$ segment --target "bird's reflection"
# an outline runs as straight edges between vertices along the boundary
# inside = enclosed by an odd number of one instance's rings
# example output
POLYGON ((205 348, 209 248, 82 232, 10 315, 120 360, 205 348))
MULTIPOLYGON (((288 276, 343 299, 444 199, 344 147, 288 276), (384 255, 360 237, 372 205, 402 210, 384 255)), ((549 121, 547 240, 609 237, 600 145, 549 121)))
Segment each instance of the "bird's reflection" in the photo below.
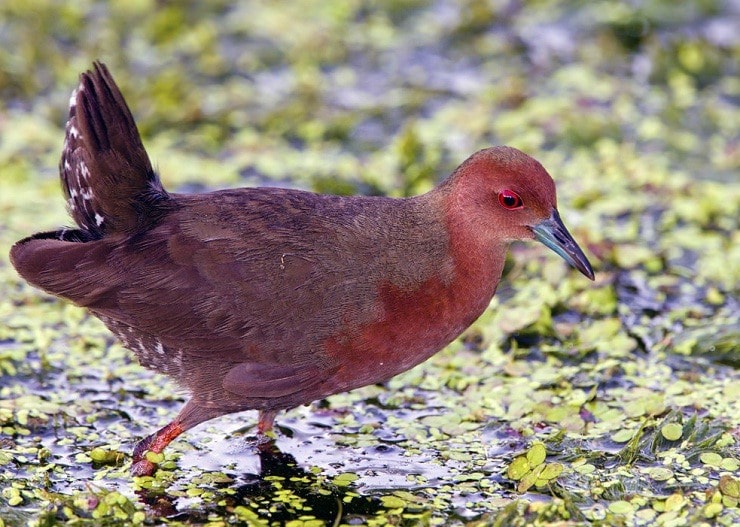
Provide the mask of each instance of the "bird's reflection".
POLYGON ((168 488, 154 488, 142 489, 137 492, 141 502, 145 504, 151 516, 171 520, 195 522, 206 522, 209 516, 215 514, 224 517, 234 514, 237 508, 251 517, 283 523, 299 517, 304 518, 309 515, 332 524, 339 519, 345 522, 347 518, 372 516, 382 509, 381 501, 376 497, 362 496, 353 487, 337 486, 326 475, 307 470, 300 466, 293 455, 281 451, 274 440, 258 440, 252 441, 252 451, 259 461, 259 473, 226 474, 234 480, 227 483, 208 483, 208 492, 213 495, 193 506, 192 500, 182 499, 182 490, 170 493, 168 488))

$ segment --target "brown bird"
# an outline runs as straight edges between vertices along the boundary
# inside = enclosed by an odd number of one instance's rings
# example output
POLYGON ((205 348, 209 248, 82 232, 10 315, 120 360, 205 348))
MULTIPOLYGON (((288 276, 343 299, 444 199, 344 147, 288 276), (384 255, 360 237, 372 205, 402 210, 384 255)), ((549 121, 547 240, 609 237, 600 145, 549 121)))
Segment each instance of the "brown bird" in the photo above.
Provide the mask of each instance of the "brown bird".
POLYGON ((33 285, 91 311, 137 356, 142 365, 174 378, 192 396, 173 421, 135 446, 132 472, 137 475, 152 474, 156 467, 144 454, 162 451, 177 435, 206 420, 249 409, 259 410, 259 433, 270 430, 277 412, 340 392, 383 381, 424 361, 455 339, 482 314, 490 302, 502 273, 507 247, 512 240, 538 239, 592 280, 594 276, 590 264, 561 221, 556 206, 555 183, 538 161, 511 147, 493 147, 474 153, 432 191, 412 198, 342 197, 276 188, 243 188, 194 195, 167 193, 153 169, 128 106, 105 65, 96 62, 93 71, 84 72, 72 97, 60 167, 63 190, 76 227, 36 234, 13 245, 9 257, 20 275, 33 285))

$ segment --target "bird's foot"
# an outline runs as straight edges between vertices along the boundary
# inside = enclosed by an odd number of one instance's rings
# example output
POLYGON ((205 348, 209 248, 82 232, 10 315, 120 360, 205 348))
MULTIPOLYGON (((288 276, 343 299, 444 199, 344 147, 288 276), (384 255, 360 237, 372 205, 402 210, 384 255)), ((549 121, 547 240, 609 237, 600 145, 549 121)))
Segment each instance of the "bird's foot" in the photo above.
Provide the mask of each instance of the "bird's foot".
POLYGON ((161 453, 167 445, 184 431, 179 422, 172 422, 159 430, 140 441, 135 447, 133 453, 133 460, 131 470, 131 476, 151 476, 157 470, 157 464, 148 457, 146 453, 150 452, 157 454, 161 453))
POLYGON ((156 470, 157 465, 147 459, 141 459, 134 462, 131 467, 130 472, 133 477, 148 476, 152 476, 156 470))
POLYGON ((136 444, 133 453, 133 460, 131 470, 131 475, 135 477, 138 476, 151 476, 156 470, 157 465, 153 462, 147 459, 146 455, 152 446, 161 430, 148 436, 136 444))

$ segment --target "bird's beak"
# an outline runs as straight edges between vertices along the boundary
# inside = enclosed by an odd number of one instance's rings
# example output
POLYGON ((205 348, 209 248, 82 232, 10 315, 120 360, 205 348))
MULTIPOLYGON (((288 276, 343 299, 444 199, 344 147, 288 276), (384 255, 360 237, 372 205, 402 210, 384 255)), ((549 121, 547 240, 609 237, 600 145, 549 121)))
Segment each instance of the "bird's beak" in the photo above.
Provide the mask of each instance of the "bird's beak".
POLYGON ((577 269, 590 279, 594 281, 594 272, 588 260, 581 249, 563 224, 561 219, 557 210, 553 209, 551 216, 532 227, 536 239, 551 249, 563 258, 564 260, 577 269))

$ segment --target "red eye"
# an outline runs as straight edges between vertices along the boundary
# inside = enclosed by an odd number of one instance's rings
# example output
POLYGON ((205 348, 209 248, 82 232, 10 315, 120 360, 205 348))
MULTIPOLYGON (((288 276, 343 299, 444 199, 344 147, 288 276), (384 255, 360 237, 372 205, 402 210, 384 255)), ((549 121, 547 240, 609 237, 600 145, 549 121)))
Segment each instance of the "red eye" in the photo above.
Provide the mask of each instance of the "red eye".
POLYGON ((504 190, 498 194, 498 198, 501 205, 505 208, 511 210, 522 208, 523 206, 522 200, 518 194, 508 189, 504 190))

